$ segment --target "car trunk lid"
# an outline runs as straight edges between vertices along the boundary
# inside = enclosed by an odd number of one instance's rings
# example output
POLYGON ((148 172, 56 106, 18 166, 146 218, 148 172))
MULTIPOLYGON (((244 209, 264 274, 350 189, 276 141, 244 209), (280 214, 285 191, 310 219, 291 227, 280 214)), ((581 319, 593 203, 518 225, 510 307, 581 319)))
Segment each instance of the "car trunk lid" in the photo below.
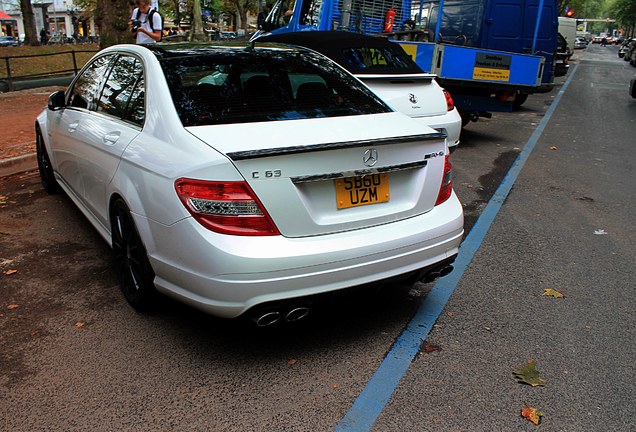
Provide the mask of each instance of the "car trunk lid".
POLYGON ((413 74, 411 75, 355 75, 362 81, 382 99, 396 110, 413 117, 444 115, 447 111, 446 99, 440 87, 434 79, 434 75, 426 74, 413 74))
POLYGON ((256 194, 283 236, 298 237, 327 234, 358 229, 393 222, 427 212, 434 206, 443 175, 445 148, 445 136, 398 113, 389 113, 370 116, 354 116, 286 121, 285 128, 281 128, 274 122, 213 126, 189 127, 189 131, 228 157, 256 194), (401 135, 382 132, 401 130, 401 135))

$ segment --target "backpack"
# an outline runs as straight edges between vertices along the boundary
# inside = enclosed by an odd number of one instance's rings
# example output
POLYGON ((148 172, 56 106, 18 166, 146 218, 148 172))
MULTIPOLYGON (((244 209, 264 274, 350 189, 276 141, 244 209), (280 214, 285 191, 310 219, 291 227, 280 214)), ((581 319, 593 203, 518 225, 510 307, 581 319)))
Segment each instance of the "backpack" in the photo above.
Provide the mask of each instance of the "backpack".
MULTIPOLYGON (((156 12, 160 18, 161 28, 161 32, 160 30, 161 36, 158 42, 161 42, 163 34, 163 17, 159 14, 157 10, 153 8, 152 7, 148 13, 147 17, 150 27, 153 32, 155 31, 153 23, 153 17, 156 12)), ((141 13, 139 9, 137 7, 137 12, 135 18, 137 20, 139 20, 141 13)))

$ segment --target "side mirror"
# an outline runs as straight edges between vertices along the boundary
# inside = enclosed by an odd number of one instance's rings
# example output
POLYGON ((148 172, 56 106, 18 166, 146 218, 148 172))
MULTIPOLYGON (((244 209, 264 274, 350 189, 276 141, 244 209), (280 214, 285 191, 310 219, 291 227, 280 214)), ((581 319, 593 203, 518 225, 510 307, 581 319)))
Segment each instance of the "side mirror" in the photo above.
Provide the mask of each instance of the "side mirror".
POLYGON ((61 109, 65 107, 65 94, 63 90, 58 90, 50 95, 48 99, 48 109, 53 111, 61 109))

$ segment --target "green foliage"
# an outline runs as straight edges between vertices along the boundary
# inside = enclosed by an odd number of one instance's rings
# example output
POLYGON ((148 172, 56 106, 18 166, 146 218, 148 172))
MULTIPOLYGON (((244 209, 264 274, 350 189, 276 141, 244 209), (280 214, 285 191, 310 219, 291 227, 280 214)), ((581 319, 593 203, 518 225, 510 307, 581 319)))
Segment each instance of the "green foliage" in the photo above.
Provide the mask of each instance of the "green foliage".
POLYGON ((609 9, 611 14, 618 22, 624 26, 636 26, 636 1, 632 0, 614 0, 609 9))

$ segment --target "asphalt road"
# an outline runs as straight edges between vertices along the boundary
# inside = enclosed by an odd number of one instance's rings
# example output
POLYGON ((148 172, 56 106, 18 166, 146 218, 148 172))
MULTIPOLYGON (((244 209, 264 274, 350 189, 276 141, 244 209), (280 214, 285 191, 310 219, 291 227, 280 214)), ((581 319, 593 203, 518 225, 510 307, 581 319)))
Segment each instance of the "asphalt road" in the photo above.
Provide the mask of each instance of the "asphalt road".
MULTIPOLYGON (((64 195, 49 196, 42 192, 34 172, 0 181, 0 431, 192 430, 255 431, 332 431, 347 414, 415 312, 422 306, 432 285, 398 286, 378 292, 356 292, 318 308, 304 324, 261 330, 246 323, 212 318, 166 299, 153 315, 139 315, 127 306, 117 290, 107 246, 64 195)), ((615 47, 591 46, 583 53, 569 85, 486 236, 424 344, 440 350, 422 350, 417 355, 372 426, 375 431, 621 431, 636 430, 635 340, 636 332, 634 275, 636 235, 631 227, 636 188, 632 170, 635 158, 636 102, 627 95, 628 82, 636 70, 617 58, 615 47), (534 359, 546 386, 534 387, 517 383, 512 372, 534 359), (537 408, 546 414, 537 428, 519 415, 524 404, 537 408), (558 299, 541 295, 549 287, 564 293, 566 298, 558 299)), ((455 189, 465 205, 467 228, 472 227, 510 166, 546 114, 559 89, 530 97, 520 112, 504 114, 467 126, 462 135, 462 145, 453 155, 455 189)))

